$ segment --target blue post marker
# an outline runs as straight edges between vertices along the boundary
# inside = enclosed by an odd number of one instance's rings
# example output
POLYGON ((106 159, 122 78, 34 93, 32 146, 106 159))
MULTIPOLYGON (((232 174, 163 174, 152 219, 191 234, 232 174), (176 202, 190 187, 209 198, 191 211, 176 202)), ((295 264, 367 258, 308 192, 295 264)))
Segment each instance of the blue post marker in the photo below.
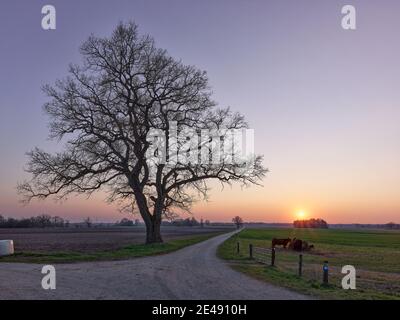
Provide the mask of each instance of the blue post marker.
POLYGON ((328 261, 324 261, 323 270, 323 283, 324 285, 328 285, 329 281, 329 276, 328 278, 329 272, 329 270, 328 261))

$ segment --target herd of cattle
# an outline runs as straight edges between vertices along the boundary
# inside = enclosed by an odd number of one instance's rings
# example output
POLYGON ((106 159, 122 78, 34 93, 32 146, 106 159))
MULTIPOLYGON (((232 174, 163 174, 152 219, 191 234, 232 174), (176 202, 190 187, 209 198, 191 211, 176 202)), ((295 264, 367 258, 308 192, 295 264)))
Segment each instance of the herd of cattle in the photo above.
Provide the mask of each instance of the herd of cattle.
POLYGON ((299 251, 308 251, 315 247, 313 246, 315 245, 311 245, 306 241, 299 239, 294 238, 292 239, 289 238, 283 239, 272 238, 272 248, 274 248, 279 245, 283 246, 284 249, 289 248, 290 250, 299 251))

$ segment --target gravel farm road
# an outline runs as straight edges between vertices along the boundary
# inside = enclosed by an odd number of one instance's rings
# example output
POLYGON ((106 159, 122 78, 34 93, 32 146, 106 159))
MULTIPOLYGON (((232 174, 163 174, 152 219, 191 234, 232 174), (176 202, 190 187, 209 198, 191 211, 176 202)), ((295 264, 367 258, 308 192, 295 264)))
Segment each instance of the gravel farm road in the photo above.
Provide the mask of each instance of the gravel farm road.
POLYGON ((7 263, 0 263, 0 300, 9 299, 60 299, 64 300, 77 299, 141 299, 145 300, 160 299, 198 299, 202 300, 209 299, 226 300, 235 299, 239 300, 282 299, 309 299, 309 297, 253 279, 230 268, 228 264, 216 257, 217 246, 233 234, 229 233, 218 236, 169 254, 118 261, 77 263, 71 264, 56 264, 56 290, 44 290, 41 286, 42 275, 41 270, 42 266, 37 264, 7 263))

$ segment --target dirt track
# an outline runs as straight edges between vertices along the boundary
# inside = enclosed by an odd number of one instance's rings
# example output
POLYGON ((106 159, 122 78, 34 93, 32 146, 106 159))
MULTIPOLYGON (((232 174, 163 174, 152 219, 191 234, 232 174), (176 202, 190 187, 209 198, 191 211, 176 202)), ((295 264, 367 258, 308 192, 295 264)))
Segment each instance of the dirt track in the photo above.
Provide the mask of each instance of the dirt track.
POLYGON ((0 299, 307 299, 307 297, 288 290, 270 285, 248 277, 231 269, 227 264, 216 257, 216 247, 231 235, 224 234, 170 254, 122 261, 80 263, 74 264, 55 265, 57 273, 57 290, 46 291, 41 288, 41 266, 33 264, 0 264, 0 299))

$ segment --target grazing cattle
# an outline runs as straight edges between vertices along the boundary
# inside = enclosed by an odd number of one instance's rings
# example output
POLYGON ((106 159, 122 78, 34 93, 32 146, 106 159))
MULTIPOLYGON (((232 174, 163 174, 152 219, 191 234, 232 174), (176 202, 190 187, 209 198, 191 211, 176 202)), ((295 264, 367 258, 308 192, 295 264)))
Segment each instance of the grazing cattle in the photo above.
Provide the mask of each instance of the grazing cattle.
POLYGON ((282 245, 285 249, 287 246, 291 241, 291 239, 290 238, 282 239, 273 238, 272 241, 272 248, 275 248, 275 246, 280 245, 282 245))
POLYGON ((290 249, 296 251, 308 251, 315 247, 313 246, 315 245, 309 245, 308 242, 303 240, 294 238, 291 242, 289 248, 290 249))
POLYGON ((302 241, 302 249, 303 251, 307 251, 309 249, 309 245, 307 241, 302 241))
POLYGON ((312 249, 313 247, 314 249, 314 245, 309 245, 307 241, 303 241, 302 246, 302 250, 304 251, 308 251, 312 249))
POLYGON ((295 237, 291 243, 291 249, 295 250, 296 251, 302 251, 303 247, 303 241, 299 239, 296 239, 295 237))

